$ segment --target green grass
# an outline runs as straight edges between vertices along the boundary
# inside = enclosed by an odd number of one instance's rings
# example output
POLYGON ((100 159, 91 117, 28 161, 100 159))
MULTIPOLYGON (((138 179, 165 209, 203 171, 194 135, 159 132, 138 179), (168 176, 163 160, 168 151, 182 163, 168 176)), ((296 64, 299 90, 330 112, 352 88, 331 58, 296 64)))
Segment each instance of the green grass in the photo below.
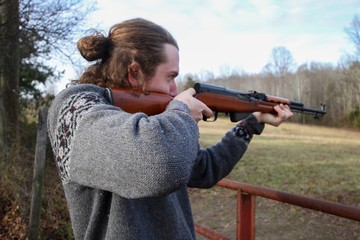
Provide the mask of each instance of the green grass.
MULTIPOLYGON (((227 178, 234 180, 263 186, 300 195, 333 201, 360 207, 360 135, 359 131, 286 123, 278 127, 267 126, 261 136, 255 136, 249 146, 248 150, 242 159, 227 178)), ((256 239, 360 239, 360 227, 358 222, 348 220, 260 198, 257 198, 256 219, 256 239)), ((215 187, 209 190, 192 190, 191 195, 195 218, 197 222, 202 223, 233 237, 235 232, 236 193, 215 187)), ((222 135, 235 124, 226 119, 221 119, 214 123, 200 123, 200 141, 203 146, 209 146, 221 139, 222 135)))

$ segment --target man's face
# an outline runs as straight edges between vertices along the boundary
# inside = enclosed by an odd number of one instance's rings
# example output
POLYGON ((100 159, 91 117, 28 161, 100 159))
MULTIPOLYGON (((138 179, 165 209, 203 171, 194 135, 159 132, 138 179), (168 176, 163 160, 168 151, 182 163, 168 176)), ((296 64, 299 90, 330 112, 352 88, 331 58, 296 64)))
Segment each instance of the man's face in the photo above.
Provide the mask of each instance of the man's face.
POLYGON ((166 57, 166 62, 161 64, 156 68, 155 75, 147 82, 146 86, 146 90, 149 91, 164 93, 171 96, 177 96, 177 87, 175 82, 175 78, 176 78, 179 72, 179 53, 177 48, 169 44, 164 45, 165 50, 164 50, 166 57))

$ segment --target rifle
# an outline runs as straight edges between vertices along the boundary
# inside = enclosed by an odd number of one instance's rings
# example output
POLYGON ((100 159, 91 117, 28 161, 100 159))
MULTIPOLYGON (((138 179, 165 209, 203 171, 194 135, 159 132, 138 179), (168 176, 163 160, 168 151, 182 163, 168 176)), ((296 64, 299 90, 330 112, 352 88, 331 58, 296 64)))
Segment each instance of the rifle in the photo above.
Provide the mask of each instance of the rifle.
MULTIPOLYGON (((320 109, 314 109, 309 107, 305 107, 303 103, 297 101, 293 101, 285 98, 268 95, 254 91, 248 91, 248 92, 230 89, 224 87, 203 83, 196 83, 194 86, 196 93, 194 97, 206 104, 214 113, 213 121, 217 121, 218 113, 224 113, 230 116, 230 120, 233 122, 237 122, 253 112, 275 113, 274 106, 281 104, 288 105, 293 112, 313 115, 317 119, 326 114, 325 105, 321 104, 320 109)), ((112 104, 130 113, 142 112, 150 116, 162 113, 173 98, 166 94, 155 92, 144 93, 144 92, 138 89, 134 89, 106 88, 106 94, 112 104)))

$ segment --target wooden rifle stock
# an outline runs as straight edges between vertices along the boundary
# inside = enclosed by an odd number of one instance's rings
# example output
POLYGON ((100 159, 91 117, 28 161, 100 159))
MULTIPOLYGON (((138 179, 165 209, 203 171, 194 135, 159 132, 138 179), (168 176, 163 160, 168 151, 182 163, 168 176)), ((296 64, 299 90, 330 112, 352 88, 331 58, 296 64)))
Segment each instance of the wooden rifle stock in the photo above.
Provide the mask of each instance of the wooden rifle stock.
MULTIPOLYGON (((317 118, 325 114, 325 106, 322 105, 320 110, 305 107, 301 102, 291 101, 285 98, 267 95, 253 91, 245 92, 225 88, 219 86, 201 83, 197 83, 193 86, 196 91, 195 99, 196 98, 206 104, 214 113, 214 121, 215 121, 219 112, 229 114, 232 122, 237 122, 253 112, 276 113, 273 107, 281 103, 289 106, 292 111, 313 115, 317 118)), ((140 90, 134 89, 115 89, 106 89, 109 98, 113 104, 127 112, 132 113, 142 112, 150 116, 162 113, 173 98, 171 96, 161 93, 155 92, 145 93, 140 90)))
POLYGON ((116 106, 127 112, 132 113, 142 112, 150 116, 159 114, 163 112, 166 108, 170 101, 174 98, 166 94, 155 92, 145 93, 140 90, 134 89, 126 89, 114 88, 112 89, 107 89, 107 94, 114 106, 116 106))

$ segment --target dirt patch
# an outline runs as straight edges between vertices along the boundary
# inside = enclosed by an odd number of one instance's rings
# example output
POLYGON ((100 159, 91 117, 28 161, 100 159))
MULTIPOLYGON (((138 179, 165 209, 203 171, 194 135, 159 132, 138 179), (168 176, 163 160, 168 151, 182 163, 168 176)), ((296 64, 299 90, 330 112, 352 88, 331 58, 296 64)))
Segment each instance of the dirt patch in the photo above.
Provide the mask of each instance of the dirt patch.
MULTIPOLYGON (((255 235, 257 240, 266 240, 311 239, 344 240, 344 239, 353 240, 360 239, 360 226, 359 222, 346 219, 290 205, 277 202, 259 197, 256 198, 255 229, 255 235)), ((232 239, 236 239, 236 192, 216 187, 208 190, 190 190, 190 194, 195 222, 206 226, 232 239)), ((198 234, 198 239, 207 239, 198 234)))

